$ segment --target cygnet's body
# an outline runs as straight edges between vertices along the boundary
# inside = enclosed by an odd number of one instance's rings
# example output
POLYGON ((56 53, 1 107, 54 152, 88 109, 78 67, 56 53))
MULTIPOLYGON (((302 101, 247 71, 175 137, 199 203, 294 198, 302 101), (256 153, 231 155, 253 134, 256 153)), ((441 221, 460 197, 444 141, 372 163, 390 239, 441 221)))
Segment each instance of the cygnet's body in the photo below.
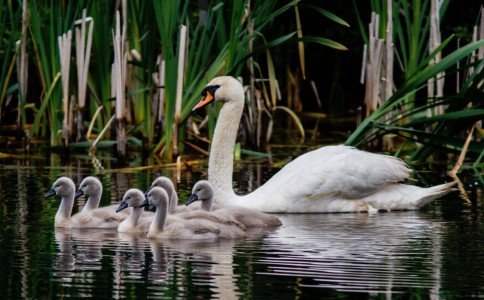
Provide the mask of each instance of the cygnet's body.
MULTIPOLYGON (((99 208, 100 203, 103 190, 102 182, 98 178, 91 176, 87 176, 89 177, 84 178, 79 186, 79 188, 76 193, 75 196, 76 199, 84 195, 87 199, 85 204, 81 212, 89 212, 98 209, 98 211, 107 211, 111 212, 115 211, 118 205, 114 204, 99 208)), ((131 211, 131 208, 124 210, 120 213, 123 217, 127 217, 131 211)))
MULTIPOLYGON (((163 176, 158 176, 152 183, 150 189, 156 187, 160 187, 164 189, 167 193, 169 198, 169 207, 168 214, 175 214, 184 213, 192 211, 199 211, 199 205, 185 206, 187 205, 178 205, 179 199, 174 186, 172 180, 167 177, 163 176)), ((215 208, 219 208, 216 205, 215 208)))
POLYGON ((148 232, 149 227, 153 219, 154 215, 148 216, 143 216, 144 207, 144 203, 145 197, 142 191, 138 189, 129 189, 125 194, 122 201, 117 208, 116 211, 118 213, 124 210, 129 207, 132 208, 131 212, 126 219, 119 224, 118 228, 118 232, 128 233, 141 232, 148 232))
POLYGON ((155 216, 151 224, 147 234, 148 238, 182 239, 207 239, 230 238, 242 238, 246 237, 245 232, 236 226, 225 225, 212 222, 206 219, 185 219, 174 216, 169 216, 171 220, 170 220, 169 224, 165 224, 168 214, 169 198, 165 190, 159 187, 153 187, 148 193, 147 200, 150 206, 156 206, 156 211, 155 216))
POLYGON ((282 225, 282 222, 276 217, 253 209, 236 206, 226 206, 213 210, 213 199, 214 193, 213 188, 209 182, 205 180, 201 180, 195 184, 192 190, 192 194, 187 202, 188 205, 196 201, 201 201, 201 210, 225 217, 229 219, 242 224, 247 228, 274 227, 278 227, 282 225))
POLYGON ((51 190, 45 194, 44 198, 46 198, 56 195, 63 197, 55 217, 55 227, 66 228, 117 228, 119 224, 125 217, 115 213, 115 211, 108 211, 96 209, 86 212, 80 212, 72 216, 71 215, 74 202, 75 192, 75 184, 69 177, 59 177, 54 183, 51 190))

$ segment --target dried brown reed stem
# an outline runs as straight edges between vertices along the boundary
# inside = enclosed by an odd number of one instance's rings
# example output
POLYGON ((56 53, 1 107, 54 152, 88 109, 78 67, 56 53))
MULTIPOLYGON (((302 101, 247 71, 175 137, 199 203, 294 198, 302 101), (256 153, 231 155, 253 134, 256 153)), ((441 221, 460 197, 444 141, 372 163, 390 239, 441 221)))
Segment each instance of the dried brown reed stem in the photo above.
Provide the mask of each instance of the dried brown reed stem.
POLYGON ((82 132, 84 131, 83 116, 86 100, 87 80, 90 58, 94 22, 93 18, 86 16, 87 12, 85 8, 82 13, 82 19, 75 21, 74 25, 80 25, 80 30, 78 26, 75 30, 76 48, 76 56, 78 84, 78 107, 77 130, 77 135, 76 139, 80 140, 82 136, 82 132), (86 34, 86 27, 88 23, 90 24, 87 35, 86 34))
POLYGON ((369 44, 367 47, 366 74, 366 88, 365 93, 366 115, 367 117, 378 108, 379 104, 386 100, 380 98, 381 84, 381 77, 383 46, 384 40, 378 37, 379 27, 379 15, 373 12, 371 17, 371 21, 369 25, 369 44))
MULTIPOLYGON (((305 71, 305 60, 304 43, 301 41, 299 41, 298 44, 299 57, 302 75, 304 80, 305 78, 306 80, 305 71)), ((298 7, 296 4, 295 9, 296 23, 297 31, 297 35, 299 39, 303 39, 302 29, 299 12, 298 7)))
POLYGON ((177 156, 179 153, 178 145, 179 137, 179 132, 181 109, 183 93, 184 70, 185 64, 186 45, 187 37, 187 27, 183 24, 180 29, 179 49, 178 58, 177 83, 176 95, 175 112, 174 124, 172 141, 173 149, 173 155, 177 156))
POLYGON ((89 140, 91 135, 92 130, 94 126, 95 121, 97 117, 100 113, 103 108, 103 106, 99 106, 96 111, 92 118, 92 119, 88 128, 88 130, 86 134, 86 139, 89 140))
POLYGON ((161 125, 163 121, 164 112, 165 94, 165 61, 162 54, 160 54, 157 59, 158 71, 157 73, 153 74, 153 80, 157 87, 156 92, 156 109, 152 110, 157 114, 157 122, 161 125))
POLYGON ((92 154, 95 152, 97 143, 99 142, 102 137, 105 133, 108 128, 109 128, 111 124, 114 120, 115 119, 115 115, 113 115, 110 119, 106 125, 99 134, 91 146, 89 150, 89 153, 92 154))
POLYGON ((393 15, 392 0, 387 0, 387 22, 385 44, 385 53, 386 57, 385 62, 385 93, 384 98, 385 100, 391 97, 393 93, 393 64, 394 60, 393 45, 393 15))
MULTIPOLYGON (((431 0, 430 11, 430 21, 429 44, 429 53, 431 53, 438 48, 441 43, 440 22, 440 9, 444 1, 442 0, 431 0)), ((443 96, 444 80, 445 72, 441 72, 435 77, 428 80, 427 90, 429 98, 441 97, 443 96)), ((444 113, 444 108, 441 104, 432 108, 427 109, 427 116, 431 116, 435 114, 439 115, 444 113)), ((435 55, 435 56, 429 63, 429 65, 433 65, 439 63, 441 60, 441 51, 435 55)))
POLYGON ((58 37, 58 42, 60 57, 62 84, 63 121, 62 132, 63 145, 67 147, 69 143, 70 133, 70 129, 69 122, 70 118, 69 99, 69 83, 71 50, 72 38, 72 32, 70 29, 68 32, 58 37))
MULTIPOLYGON (((480 13, 479 28, 478 26, 474 26, 473 32, 473 36, 472 40, 473 42, 477 42, 479 40, 483 40, 484 38, 484 7, 481 7, 480 13)), ((478 51, 473 53, 471 56, 471 62, 483 60, 484 58, 484 47, 480 47, 478 51)), ((475 124, 475 126, 478 132, 482 132, 482 119, 475 124)), ((477 134, 477 140, 479 141, 481 140, 481 136, 477 134)), ((472 72, 471 70, 468 75, 472 74, 474 70, 473 66, 472 68, 472 72)), ((484 84, 484 82, 480 82, 481 86, 484 84)))
MULTIPOLYGON (((120 18, 119 11, 116 11, 116 23, 115 32, 113 35, 114 52, 113 75, 112 73, 116 102, 115 113, 117 129, 117 153, 119 157, 125 157, 126 153, 126 142, 125 119, 126 110, 125 97, 125 82, 126 74, 127 56, 125 52, 125 43, 126 23, 123 23, 123 28, 121 32, 120 18)), ((125 11, 123 7, 123 18, 126 22, 125 11)), ((126 3, 123 0, 123 5, 126 3)))
POLYGON ((471 140, 472 140, 472 136, 474 128, 474 126, 473 126, 468 136, 457 161, 453 169, 448 173, 450 177, 455 177, 458 171, 462 165, 465 158, 466 153, 471 140))
POLYGON ((29 16, 28 11, 27 0, 23 0, 22 28, 22 35, 20 43, 20 55, 17 59, 18 73, 18 77, 20 96, 18 101, 17 124, 17 128, 19 135, 22 134, 23 128, 23 107, 22 107, 26 100, 27 96, 28 74, 28 55, 26 50, 28 21, 29 16))

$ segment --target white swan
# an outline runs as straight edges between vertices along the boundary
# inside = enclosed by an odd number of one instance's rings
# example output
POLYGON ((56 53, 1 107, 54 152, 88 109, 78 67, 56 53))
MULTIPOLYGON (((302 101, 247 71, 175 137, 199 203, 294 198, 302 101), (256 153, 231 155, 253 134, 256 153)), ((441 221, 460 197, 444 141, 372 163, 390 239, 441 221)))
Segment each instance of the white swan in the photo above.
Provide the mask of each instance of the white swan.
MULTIPOLYGON (((98 211, 107 211, 111 213, 117 209, 118 205, 114 204, 99 208, 101 197, 103 191, 103 187, 101 182, 97 177, 89 176, 84 178, 80 184, 79 188, 75 194, 76 199, 84 195, 87 199, 85 204, 81 212, 88 212, 98 208, 98 211)), ((124 210, 120 214, 124 217, 128 216, 131 211, 131 207, 130 209, 124 210)))
POLYGON ((147 236, 149 238, 184 239, 207 239, 230 238, 246 238, 246 233, 236 226, 230 226, 212 222, 206 219, 185 219, 174 216, 175 215, 168 216, 169 198, 165 190, 159 187, 153 187, 148 193, 146 202, 147 201, 150 206, 156 206, 156 211, 155 216, 149 228, 147 236), (169 224, 165 224, 167 217, 171 218, 169 224))
POLYGON ((118 213, 129 207, 132 208, 131 212, 126 219, 119 224, 118 228, 118 232, 126 233, 143 232, 148 232, 149 227, 153 219, 154 215, 142 217, 144 209, 145 203, 145 196, 143 192, 138 189, 132 188, 127 191, 123 197, 122 201, 117 208, 116 211, 118 213))
POLYGON ((233 156, 234 146, 244 105, 244 89, 238 80, 228 76, 221 76, 213 79, 204 89, 202 93, 203 99, 192 109, 194 110, 204 106, 213 101, 223 102, 218 118, 211 146, 209 161, 208 179, 215 189, 215 201, 220 204, 230 204, 252 208, 265 212, 278 213, 303 213, 348 212, 383 210, 414 210, 449 192, 454 182, 426 188, 397 183, 409 178, 411 171, 404 162, 394 157, 361 151, 344 145, 323 147, 300 156, 282 169, 263 185, 248 195, 242 196, 236 195, 232 187, 233 156))
POLYGON ((235 222, 239 222, 247 228, 276 227, 282 226, 282 222, 277 217, 263 213, 257 210, 238 206, 226 206, 213 210, 212 211, 214 193, 212 185, 207 180, 199 180, 194 186, 192 190, 192 194, 186 204, 189 205, 196 201, 200 201, 202 211, 211 212, 216 215, 227 217, 235 222))
POLYGON ((74 202, 75 190, 75 184, 69 177, 59 177, 54 183, 50 191, 46 193, 44 197, 47 198, 56 195, 61 196, 62 200, 56 214, 54 223, 55 227, 68 228, 116 228, 124 218, 124 217, 114 212, 115 211, 110 212, 102 210, 94 209, 88 212, 80 212, 72 216, 71 215, 74 202))

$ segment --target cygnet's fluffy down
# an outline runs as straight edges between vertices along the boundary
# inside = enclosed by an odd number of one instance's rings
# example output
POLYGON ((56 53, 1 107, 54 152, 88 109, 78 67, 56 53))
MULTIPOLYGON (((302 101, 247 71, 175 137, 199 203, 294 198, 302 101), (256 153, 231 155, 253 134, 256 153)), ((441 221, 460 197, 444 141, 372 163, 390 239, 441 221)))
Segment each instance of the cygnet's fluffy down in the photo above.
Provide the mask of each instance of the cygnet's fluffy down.
POLYGON ((112 211, 93 209, 87 212, 80 212, 72 216, 71 215, 74 202, 75 192, 75 184, 69 177, 59 177, 54 183, 50 191, 46 193, 44 197, 47 198, 56 195, 62 197, 61 203, 55 216, 54 225, 60 228, 117 228, 119 224, 124 218, 122 215, 116 214, 114 210, 112 211))
POLYGON ((147 201, 150 206, 156 206, 155 218, 151 224, 147 234, 148 238, 184 239, 217 239, 222 238, 233 239, 246 238, 246 233, 235 225, 228 225, 213 222, 209 220, 200 218, 192 219, 186 219, 176 216, 170 216, 170 222, 165 224, 168 215, 169 197, 165 190, 159 187, 154 187, 148 192, 147 201))
POLYGON ((253 209, 235 206, 227 206, 216 209, 212 209, 214 192, 210 183, 204 179, 195 184, 192 190, 192 194, 187 202, 187 206, 196 201, 200 201, 202 211, 211 212, 215 214, 244 225, 247 228, 274 227, 278 227, 282 225, 282 222, 275 216, 263 213, 253 209))
POLYGON ((154 214, 149 216, 143 216, 145 197, 142 191, 138 189, 133 188, 128 190, 125 194, 122 201, 119 205, 115 212, 119 213, 129 207, 132 208, 131 212, 126 219, 119 224, 118 228, 118 232, 126 233, 143 232, 148 232, 149 227, 154 217, 154 214))

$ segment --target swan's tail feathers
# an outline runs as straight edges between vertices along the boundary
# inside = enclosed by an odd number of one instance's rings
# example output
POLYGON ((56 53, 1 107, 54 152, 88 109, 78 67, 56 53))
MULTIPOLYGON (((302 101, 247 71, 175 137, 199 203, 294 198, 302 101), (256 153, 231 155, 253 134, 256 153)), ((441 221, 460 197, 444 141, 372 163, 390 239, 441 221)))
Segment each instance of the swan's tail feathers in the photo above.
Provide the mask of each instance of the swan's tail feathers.
POLYGON ((456 184, 456 181, 451 182, 431 187, 425 189, 425 195, 419 199, 416 206, 419 208, 424 206, 430 203, 434 200, 439 198, 445 195, 450 192, 455 190, 456 189, 452 187, 456 184))

